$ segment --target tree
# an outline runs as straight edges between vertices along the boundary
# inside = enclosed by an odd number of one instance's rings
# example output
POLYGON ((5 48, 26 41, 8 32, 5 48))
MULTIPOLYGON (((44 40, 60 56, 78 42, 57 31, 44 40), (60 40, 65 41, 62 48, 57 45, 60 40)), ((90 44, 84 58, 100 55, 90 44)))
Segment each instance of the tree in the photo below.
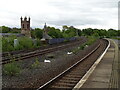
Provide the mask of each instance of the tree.
POLYGON ((11 28, 4 26, 2 26, 2 33, 8 33, 11 29, 11 28))
POLYGON ((87 36, 91 36, 93 33, 93 29, 91 28, 86 28, 88 29, 84 29, 83 28, 82 33, 87 36))
POLYGON ((63 35, 61 31, 59 30, 61 29, 56 29, 53 27, 48 27, 48 31, 49 29, 48 34, 53 38, 63 38, 63 35))
POLYGON ((35 34, 35 37, 39 39, 42 39, 43 31, 43 30, 39 28, 35 28, 35 32, 32 34, 35 34))
MULTIPOLYGON (((77 29, 72 26, 69 27, 65 26, 66 27, 68 28, 63 32, 63 35, 65 38, 70 37, 74 37, 78 35, 78 29, 77 29)), ((79 31, 79 33, 80 33, 80 32, 79 31)))
POLYGON ((118 30, 117 33, 118 35, 116 36, 120 36, 120 30, 118 30))
POLYGON ((68 26, 66 25, 64 25, 63 28, 63 32, 67 30, 68 30, 68 26))
POLYGON ((99 32, 99 36, 101 37, 105 37, 107 35, 107 31, 104 29, 100 29, 99 32))
POLYGON ((82 35, 82 31, 79 29, 77 29, 79 37, 80 36, 82 35))
POLYGON ((107 32, 107 36, 110 37, 114 37, 118 35, 118 32, 117 31, 113 29, 109 29, 107 32))

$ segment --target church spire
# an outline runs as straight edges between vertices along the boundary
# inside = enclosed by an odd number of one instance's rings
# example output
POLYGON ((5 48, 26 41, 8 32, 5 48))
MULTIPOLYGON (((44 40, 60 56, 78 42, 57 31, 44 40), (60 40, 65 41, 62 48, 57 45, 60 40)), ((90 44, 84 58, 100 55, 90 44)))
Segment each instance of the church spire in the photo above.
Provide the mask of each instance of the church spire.
POLYGON ((27 17, 25 16, 24 20, 27 21, 27 17))
POLYGON ((22 19, 22 15, 20 19, 21 19, 22 22, 23 17, 22 19))
POLYGON ((48 27, 47 26, 45 22, 44 29, 48 27))

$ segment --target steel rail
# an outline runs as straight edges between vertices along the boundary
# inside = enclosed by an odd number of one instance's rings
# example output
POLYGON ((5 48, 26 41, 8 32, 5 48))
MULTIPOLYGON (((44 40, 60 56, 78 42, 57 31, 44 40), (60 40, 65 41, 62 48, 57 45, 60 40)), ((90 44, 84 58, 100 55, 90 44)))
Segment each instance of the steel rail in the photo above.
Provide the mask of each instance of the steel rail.
MULTIPOLYGON (((63 48, 69 47, 73 45, 82 43, 83 42, 83 43, 87 40, 83 40, 82 42, 77 42, 64 45, 59 46, 46 49, 42 50, 36 52, 36 51, 28 53, 24 55, 19 56, 21 57, 16 56, 12 56, 15 57, 15 61, 26 59, 32 57, 39 56, 37 55, 42 55, 47 53, 52 52, 60 48, 61 49, 65 49, 63 48)), ((2 59, 2 63, 0 64, 5 64, 11 62, 10 58, 4 58, 6 59, 2 59)))
POLYGON ((70 67, 55 77, 43 85, 38 88, 37 90, 43 89, 50 85, 50 84, 63 75, 68 72, 73 68, 78 65, 78 64, 84 60, 92 54, 99 48, 101 44, 100 43, 94 48, 96 49, 94 49, 84 57, 70 67))

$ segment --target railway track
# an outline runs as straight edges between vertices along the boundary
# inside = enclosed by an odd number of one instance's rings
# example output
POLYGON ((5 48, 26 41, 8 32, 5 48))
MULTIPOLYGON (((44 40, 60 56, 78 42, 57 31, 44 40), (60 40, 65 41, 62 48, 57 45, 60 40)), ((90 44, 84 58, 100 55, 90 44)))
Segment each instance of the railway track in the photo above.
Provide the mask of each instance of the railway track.
POLYGON ((58 75, 43 85, 38 88, 37 90, 44 89, 44 90, 55 89, 73 89, 75 85, 76 85, 83 76, 89 69, 95 61, 103 52, 107 46, 108 45, 108 41, 106 40, 100 40, 100 43, 96 46, 94 50, 93 50, 88 54, 73 65, 58 75))
MULTIPOLYGON (((37 50, 26 53, 25 53, 21 55, 21 53, 19 54, 12 55, 12 59, 14 56, 15 61, 23 60, 29 58, 34 57, 40 55, 41 55, 52 52, 63 49, 67 48, 74 45, 82 44, 86 42, 86 39, 85 38, 81 40, 79 40, 73 43, 69 43, 64 45, 63 43, 63 45, 59 45, 55 47, 51 47, 41 50, 37 50)), ((8 55, 7 56, 6 58, 4 54, 4 57, 2 57, 2 62, 0 63, 4 64, 8 63, 12 61, 8 55)))
POLYGON ((8 55, 8 53, 11 55, 22 54, 32 52, 37 50, 41 50, 49 48, 63 45, 73 43, 79 40, 80 40, 84 39, 82 40, 87 39, 85 37, 81 37, 75 40, 76 41, 64 42, 55 44, 43 46, 39 48, 32 49, 26 50, 22 50, 16 51, 6 52, 0 53, 0 56, 4 57, 8 55))

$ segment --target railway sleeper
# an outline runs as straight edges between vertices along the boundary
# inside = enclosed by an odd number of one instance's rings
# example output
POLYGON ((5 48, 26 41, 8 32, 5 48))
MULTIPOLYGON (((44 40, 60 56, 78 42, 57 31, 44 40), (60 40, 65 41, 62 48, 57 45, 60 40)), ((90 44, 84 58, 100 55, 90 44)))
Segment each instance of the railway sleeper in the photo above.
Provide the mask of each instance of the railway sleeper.
POLYGON ((77 78, 81 78, 81 76, 79 75, 67 75, 64 77, 68 77, 77 78))
POLYGON ((73 78, 69 77, 64 77, 61 79, 66 80, 76 80, 74 81, 81 79, 79 78, 75 78, 71 77, 73 78))
POLYGON ((70 73, 69 75, 73 76, 71 75, 77 75, 78 76, 79 75, 80 77, 80 73, 70 73))
POLYGON ((59 82, 71 83, 77 83, 78 81, 79 80, 74 81, 74 80, 67 81, 69 80, 59 80, 59 82))
POLYGON ((65 86, 70 87, 76 86, 74 85, 76 84, 68 83, 62 83, 58 82, 60 83, 54 83, 56 84, 52 86, 64 87, 67 87, 65 86))
POLYGON ((76 68, 77 69, 73 71, 85 71, 87 69, 82 67, 86 66, 87 68, 89 64, 87 65, 82 66, 81 64, 76 68), (83 70, 80 70, 81 69, 83 70))
POLYGON ((72 89, 72 87, 67 86, 61 87, 57 86, 53 86, 49 88, 54 89, 52 88, 56 89, 54 88, 59 89, 57 88, 62 89, 72 89))
POLYGON ((69 73, 72 74, 77 75, 81 73, 85 73, 85 71, 73 71, 69 73))

